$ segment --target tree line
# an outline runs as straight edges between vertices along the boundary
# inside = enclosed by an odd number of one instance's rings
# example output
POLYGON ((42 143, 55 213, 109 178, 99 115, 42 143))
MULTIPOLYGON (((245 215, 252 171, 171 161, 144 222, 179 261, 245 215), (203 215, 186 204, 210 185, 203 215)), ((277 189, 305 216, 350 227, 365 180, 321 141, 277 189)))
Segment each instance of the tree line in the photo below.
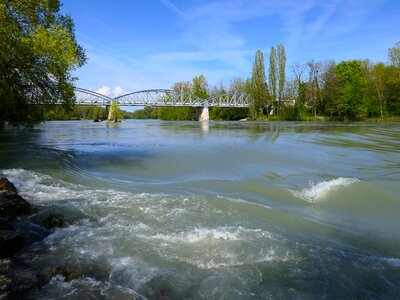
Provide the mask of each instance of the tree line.
MULTIPOLYGON (((197 76, 190 82, 179 82, 172 85, 173 90, 205 99, 213 95, 222 93, 245 92, 250 96, 251 101, 248 109, 228 108, 210 108, 210 119, 217 120, 236 120, 246 118, 252 120, 268 119, 273 120, 363 120, 372 118, 387 119, 400 116, 400 41, 388 50, 389 63, 378 62, 374 63, 369 60, 350 60, 337 63, 333 60, 319 61, 311 60, 305 64, 295 63, 290 68, 290 76, 286 75, 286 53, 283 45, 272 47, 269 56, 268 72, 266 71, 263 51, 257 50, 253 64, 251 77, 245 80, 241 78, 234 78, 227 87, 221 84, 210 87, 204 75, 197 76)), ((165 107, 155 108, 147 107, 132 113, 132 117, 142 119, 187 120, 195 120, 196 113, 194 108, 184 107, 165 107)))

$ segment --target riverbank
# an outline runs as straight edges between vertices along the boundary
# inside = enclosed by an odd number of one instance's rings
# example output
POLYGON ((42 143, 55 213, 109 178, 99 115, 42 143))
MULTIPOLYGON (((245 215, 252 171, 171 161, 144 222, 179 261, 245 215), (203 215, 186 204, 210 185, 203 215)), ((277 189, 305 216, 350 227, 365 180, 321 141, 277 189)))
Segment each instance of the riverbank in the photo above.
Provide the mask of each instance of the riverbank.
POLYGON ((54 276, 61 275, 69 279, 79 276, 79 271, 66 268, 67 267, 61 265, 46 269, 38 270, 31 267, 30 263, 34 258, 27 251, 33 244, 43 241, 46 237, 58 230, 68 227, 69 223, 65 220, 63 215, 51 213, 42 212, 31 204, 18 194, 17 187, 6 178, 0 178, 0 299, 12 299, 21 298, 48 283, 54 276))

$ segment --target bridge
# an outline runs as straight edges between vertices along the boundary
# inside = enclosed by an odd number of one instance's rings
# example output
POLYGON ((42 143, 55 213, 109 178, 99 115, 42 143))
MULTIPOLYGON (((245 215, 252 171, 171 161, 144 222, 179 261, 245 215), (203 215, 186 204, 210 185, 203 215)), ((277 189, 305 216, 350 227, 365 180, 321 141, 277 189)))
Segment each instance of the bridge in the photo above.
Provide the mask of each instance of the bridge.
POLYGON ((184 92, 185 91, 178 92, 168 89, 152 89, 133 92, 112 98, 83 88, 75 87, 74 89, 76 101, 75 102, 76 105, 104 106, 108 111, 109 118, 111 114, 110 106, 114 102, 121 106, 145 106, 160 107, 164 106, 181 107, 196 107, 198 119, 200 121, 209 120, 209 107, 243 108, 249 106, 249 96, 242 92, 232 93, 222 93, 213 95, 206 99, 199 98, 184 92))

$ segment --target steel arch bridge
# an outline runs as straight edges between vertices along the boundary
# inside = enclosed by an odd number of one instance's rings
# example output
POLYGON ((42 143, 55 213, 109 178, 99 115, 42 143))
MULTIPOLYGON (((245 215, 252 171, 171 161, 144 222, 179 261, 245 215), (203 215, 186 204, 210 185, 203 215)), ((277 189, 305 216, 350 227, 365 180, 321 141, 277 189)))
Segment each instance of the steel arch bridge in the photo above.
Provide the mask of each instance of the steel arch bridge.
POLYGON ((167 89, 155 89, 143 90, 129 93, 113 98, 83 88, 75 87, 74 90, 76 99, 74 104, 81 105, 110 106, 113 102, 117 103, 121 106, 152 106, 157 107, 161 106, 190 107, 218 107, 241 108, 249 106, 249 97, 244 93, 224 93, 214 95, 207 99, 201 99, 187 94, 183 92, 177 92, 167 89))

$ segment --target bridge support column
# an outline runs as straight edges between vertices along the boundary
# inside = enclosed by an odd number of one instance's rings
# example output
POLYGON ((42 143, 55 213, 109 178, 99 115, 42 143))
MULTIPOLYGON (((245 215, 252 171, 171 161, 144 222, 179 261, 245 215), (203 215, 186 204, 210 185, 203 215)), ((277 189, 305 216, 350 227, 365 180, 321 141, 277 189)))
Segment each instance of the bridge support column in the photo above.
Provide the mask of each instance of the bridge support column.
POLYGON ((197 108, 196 109, 196 116, 197 120, 201 122, 202 121, 209 121, 209 108, 207 107, 199 107, 197 108))
POLYGON ((106 108, 107 121, 114 121, 114 110, 112 105, 107 105, 106 108))

